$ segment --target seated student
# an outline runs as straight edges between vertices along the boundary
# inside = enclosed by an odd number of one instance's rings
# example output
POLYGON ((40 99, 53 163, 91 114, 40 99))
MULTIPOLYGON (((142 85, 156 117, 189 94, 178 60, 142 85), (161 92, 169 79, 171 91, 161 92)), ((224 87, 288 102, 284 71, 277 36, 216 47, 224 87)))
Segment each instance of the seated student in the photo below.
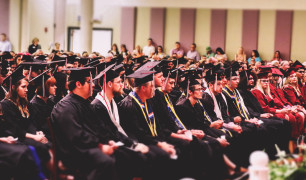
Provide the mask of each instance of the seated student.
POLYGON ((29 109, 33 122, 38 130, 44 132, 46 136, 49 140, 51 140, 51 136, 50 134, 48 122, 50 118, 52 110, 55 104, 55 103, 51 97, 55 96, 56 90, 56 81, 54 77, 49 75, 50 71, 48 70, 30 81, 34 81, 35 85, 37 86, 36 90, 36 94, 30 102, 29 107, 29 109))
POLYGON ((1 137, 0 140, 0 165, 1 179, 6 180, 10 180, 14 177, 14 180, 33 179, 40 179, 44 178, 44 174, 38 174, 41 173, 35 163, 34 158, 30 149, 26 145, 18 144, 17 145, 17 140, 10 136, 8 137, 1 137))
MULTIPOLYGON (((248 70, 246 71, 242 71, 240 74, 241 79, 239 83, 238 88, 240 94, 250 115, 259 119, 263 121, 265 126, 268 126, 269 131, 271 136, 276 143, 282 150, 286 150, 288 153, 288 143, 290 138, 291 128, 290 122, 287 121, 287 120, 275 117, 270 113, 265 113, 263 109, 255 96, 252 94, 251 89, 252 89, 256 86, 257 76, 253 71, 248 70)), ((272 150, 275 149, 273 146, 272 150)))
POLYGON ((2 82, 5 83, 11 88, 6 98, 1 101, 3 116, 4 121, 2 125, 6 127, 2 135, 5 136, 12 136, 18 138, 18 142, 28 145, 34 146, 44 166, 50 159, 49 151, 50 145, 47 139, 42 131, 38 131, 34 125, 28 108, 27 91, 28 82, 22 74, 23 70, 22 66, 19 66, 14 72, 2 82))
MULTIPOLYGON (((162 129, 157 118, 154 114, 154 110, 150 101, 147 100, 151 99, 154 95, 154 86, 153 75, 154 71, 143 70, 134 73, 127 77, 134 78, 134 90, 124 99, 119 103, 119 112, 121 119, 121 124, 123 128, 129 137, 136 139, 140 142, 150 145, 156 145, 168 153, 171 157, 177 155, 178 159, 176 165, 180 172, 170 173, 178 178, 184 175, 193 175, 188 173, 189 169, 186 162, 190 161, 190 151, 187 144, 189 142, 184 142, 176 140, 172 138, 168 137, 162 129), (178 150, 179 154, 176 154, 178 150)), ((171 168, 169 171, 175 170, 171 168)))
POLYGON ((297 131, 297 127, 298 128, 300 123, 303 123, 303 119, 300 118, 296 119, 294 115, 291 113, 291 109, 286 107, 277 107, 277 104, 275 103, 273 98, 270 92, 268 74, 267 72, 261 72, 257 75, 258 79, 256 87, 251 91, 252 93, 256 98, 265 112, 273 114, 275 117, 282 118, 289 120, 291 122, 292 130, 292 137, 296 139, 299 135, 299 131, 297 131))
POLYGON ((113 143, 105 144, 100 144, 96 131, 94 123, 95 115, 91 108, 90 103, 87 99, 91 96, 93 83, 90 77, 92 68, 79 68, 77 69, 70 69, 71 73, 68 80, 69 91, 72 92, 62 99, 53 109, 51 116, 52 125, 54 130, 58 159, 61 160, 66 167, 77 170, 81 173, 76 175, 78 176, 83 175, 82 179, 93 179, 97 180, 102 179, 115 179, 115 160, 109 155, 113 154, 115 146, 113 143))
POLYGON ((202 104, 202 103, 198 100, 202 98, 202 90, 203 90, 199 82, 192 78, 191 79, 187 79, 182 83, 185 84, 183 88, 187 89, 188 96, 180 99, 177 103, 176 106, 176 111, 181 120, 186 126, 189 129, 198 129, 202 130, 206 134, 212 137, 216 138, 222 147, 225 147, 229 145, 228 141, 224 138, 223 140, 220 136, 227 136, 228 140, 230 138, 226 133, 218 129, 223 125, 219 124, 216 124, 218 127, 215 128, 210 126, 211 124, 211 120, 204 108, 202 104), (189 88, 188 86, 187 84, 189 84, 189 88))
POLYGON ((299 82, 300 80, 297 76, 296 70, 290 68, 285 75, 286 77, 283 88, 285 95, 285 96, 289 102, 293 105, 298 105, 303 107, 304 109, 306 106, 306 102, 304 99, 303 92, 304 88, 302 88, 299 86, 299 82))
POLYGON ((200 164, 205 165, 205 160, 203 161, 201 157, 205 154, 205 148, 208 148, 212 150, 210 157, 205 157, 213 160, 208 163, 208 167, 205 167, 207 172, 212 174, 211 178, 217 178, 216 175, 222 176, 222 164, 226 163, 230 172, 228 174, 234 173, 233 171, 234 169, 238 171, 240 170, 238 166, 234 165, 233 163, 229 163, 230 160, 224 155, 218 142, 218 141, 205 135, 203 131, 198 129, 194 129, 188 130, 181 120, 176 111, 169 95, 173 90, 176 77, 176 71, 172 72, 165 72, 164 77, 166 78, 165 85, 160 87, 155 91, 155 95, 153 99, 152 99, 155 105, 154 108, 154 112, 156 112, 156 116, 160 121, 161 126, 163 126, 163 129, 167 129, 172 132, 170 136, 181 138, 181 136, 189 132, 194 136, 192 141, 197 151, 194 152, 196 160, 193 161, 199 161, 200 164), (216 173, 217 170, 220 173, 216 173), (204 150, 202 149, 204 145, 204 150), (220 155, 225 157, 220 157, 220 155))
POLYGON ((99 80, 99 84, 103 90, 98 93, 95 99, 91 103, 92 107, 98 118, 97 123, 98 133, 102 141, 110 141, 108 140, 120 141, 124 143, 124 147, 120 148, 114 151, 118 154, 118 150, 122 151, 121 154, 123 153, 130 158, 130 161, 135 161, 135 163, 131 164, 127 164, 128 166, 124 168, 120 167, 120 169, 124 169, 124 172, 119 175, 126 178, 131 174, 138 169, 142 172, 140 176, 144 176, 146 178, 155 179, 159 179, 167 176, 165 171, 168 159, 168 154, 156 146, 152 145, 148 146, 137 142, 137 140, 129 137, 120 124, 121 123, 120 118, 118 111, 117 105, 114 100, 114 97, 122 95, 123 82, 118 73, 114 69, 118 70, 118 68, 110 69, 113 67, 111 66, 105 70, 101 73, 94 79, 99 80), (140 158, 144 163, 137 163, 136 164, 136 160, 140 158), (150 170, 156 172, 154 175, 148 173, 150 170), (107 82, 104 85, 104 80, 107 82), (125 148, 131 148, 132 150, 127 149, 125 148))
MULTIPOLYGON (((304 99, 302 100, 301 101, 302 104, 304 103, 306 104, 306 90, 304 81, 305 69, 304 65, 297 60, 290 66, 295 69, 294 70, 296 74, 297 78, 297 83, 301 93, 301 97, 304 99)), ((306 105, 303 105, 304 107, 305 109, 306 107, 306 105)))
MULTIPOLYGON (((225 98, 228 110, 228 114, 229 114, 234 123, 240 124, 244 132, 247 133, 253 143, 249 146, 251 151, 264 148, 269 145, 270 140, 268 129, 256 118, 251 115, 245 105, 244 100, 241 96, 237 88, 240 81, 240 77, 237 71, 241 66, 236 62, 232 64, 232 67, 225 69, 225 74, 228 81, 226 86, 224 87, 222 92, 225 98)), ((249 162, 244 162, 247 163, 249 162)))

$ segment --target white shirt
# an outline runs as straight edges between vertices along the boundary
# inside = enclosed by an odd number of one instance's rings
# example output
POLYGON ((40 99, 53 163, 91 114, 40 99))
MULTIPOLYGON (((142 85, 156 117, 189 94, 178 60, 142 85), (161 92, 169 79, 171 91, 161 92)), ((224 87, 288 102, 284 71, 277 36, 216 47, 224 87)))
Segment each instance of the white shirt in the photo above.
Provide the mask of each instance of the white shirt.
POLYGON ((151 46, 145 46, 143 49, 143 54, 146 56, 151 57, 155 52, 155 48, 152 44, 151 46))
POLYGON ((0 41, 0 51, 4 52, 5 51, 11 51, 12 50, 11 45, 12 44, 8 41, 7 40, 3 41, 0 41))

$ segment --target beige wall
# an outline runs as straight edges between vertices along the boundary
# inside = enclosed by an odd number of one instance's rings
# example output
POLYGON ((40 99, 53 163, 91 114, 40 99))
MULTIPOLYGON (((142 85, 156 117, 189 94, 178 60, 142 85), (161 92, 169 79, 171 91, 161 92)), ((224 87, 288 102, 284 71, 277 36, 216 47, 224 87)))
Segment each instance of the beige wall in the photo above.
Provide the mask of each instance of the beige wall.
POLYGON ((228 58, 228 60, 234 60, 235 55, 238 49, 241 45, 242 41, 242 10, 228 10, 227 18, 226 33, 226 41, 225 50, 227 54, 228 58))
MULTIPOLYGON (((13 50, 18 52, 25 51, 33 38, 38 37, 44 51, 48 52, 47 50, 54 37, 53 30, 54 8, 54 0, 10 0, 10 15, 9 20, 10 24, 9 28, 10 34, 9 38, 13 45, 13 50), (43 31, 46 26, 48 32, 43 31)), ((260 10, 258 42, 258 50, 262 59, 270 60, 274 52, 276 10, 260 10)), ((113 43, 120 44, 121 18, 121 7, 112 5, 103 1, 96 0, 94 6, 94 18, 102 22, 98 24, 94 24, 94 27, 109 28, 113 28, 113 43)), ((230 60, 233 59, 237 50, 241 45, 242 23, 242 10, 228 10, 226 30, 226 45, 225 50, 230 60)), ((305 34, 306 24, 306 11, 299 11, 294 11, 292 37, 291 60, 299 59, 301 62, 306 60, 305 50, 306 32, 305 34)), ((164 49, 167 54, 174 47, 174 43, 179 40, 180 12, 180 8, 167 8, 165 16, 165 26, 164 49)), ((205 48, 209 45, 210 39, 210 9, 197 9, 196 14, 195 37, 195 42, 198 46, 198 50, 201 54, 205 53, 205 48)), ((142 47, 146 45, 150 27, 150 8, 145 7, 137 8, 136 23, 135 44, 142 47)), ((67 0, 66 15, 66 31, 68 26, 79 26, 80 4, 80 0, 67 0)), ((67 41, 67 36, 64 40, 67 41)))

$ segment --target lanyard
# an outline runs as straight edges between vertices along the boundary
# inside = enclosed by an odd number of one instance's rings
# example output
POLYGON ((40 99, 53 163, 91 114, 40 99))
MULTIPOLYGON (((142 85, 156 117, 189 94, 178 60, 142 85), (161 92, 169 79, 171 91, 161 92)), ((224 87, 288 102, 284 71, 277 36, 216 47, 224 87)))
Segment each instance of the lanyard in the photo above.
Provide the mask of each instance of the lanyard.
POLYGON ((241 115, 248 120, 249 120, 249 118, 244 109, 241 105, 240 100, 240 99, 236 93, 235 92, 235 91, 228 90, 230 89, 226 86, 223 89, 223 90, 227 95, 233 99, 235 99, 234 105, 235 105, 241 115))
MULTIPOLYGON (((186 129, 186 128, 182 122, 180 120, 176 113, 172 103, 170 99, 168 94, 165 94, 164 97, 167 103, 168 109, 169 112, 172 118, 172 120, 173 118, 178 127, 180 127, 182 129, 186 129)), ((160 88, 157 89, 162 92, 160 88)))
POLYGON ((145 102, 145 104, 142 103, 140 99, 136 93, 132 91, 129 95, 133 98, 140 107, 142 111, 144 117, 151 132, 152 136, 157 136, 156 125, 156 124, 153 111, 150 113, 148 113, 148 109, 147 102, 145 102))

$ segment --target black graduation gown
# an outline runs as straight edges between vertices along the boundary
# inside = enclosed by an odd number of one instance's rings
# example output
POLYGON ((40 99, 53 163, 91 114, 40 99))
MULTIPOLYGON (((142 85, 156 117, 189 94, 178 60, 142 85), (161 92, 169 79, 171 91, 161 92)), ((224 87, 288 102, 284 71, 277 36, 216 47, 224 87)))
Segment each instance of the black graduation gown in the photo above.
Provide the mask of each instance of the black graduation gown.
POLYGON ((138 141, 130 138, 118 131, 117 127, 113 123, 108 113, 107 108, 103 105, 101 101, 95 98, 91 103, 92 109, 96 113, 97 119, 97 132, 102 143, 107 143, 109 140, 120 141, 124 143, 124 147, 121 147, 115 151, 116 153, 116 164, 118 163, 117 160, 121 160, 121 164, 117 164, 120 168, 120 174, 125 176, 125 178, 134 173, 147 178, 146 176, 150 176, 153 178, 158 179, 162 178, 157 174, 163 174, 166 176, 167 172, 163 172, 163 169, 167 167, 163 165, 169 164, 169 158, 168 154, 159 148, 153 145, 149 145, 149 153, 143 154, 127 149, 138 141), (157 172, 156 177, 151 175, 150 171, 157 172), (132 161, 135 163, 128 163, 132 161))
MULTIPOLYGON (((189 146, 189 142, 183 140, 170 137, 169 131, 162 130, 159 122, 158 117, 155 116, 155 111, 154 113, 156 124, 156 129, 158 136, 152 136, 151 132, 146 122, 146 120, 140 108, 136 102, 131 96, 128 96, 122 100, 119 104, 119 112, 121 124, 123 128, 128 135, 128 136, 136 139, 141 142, 145 144, 155 145, 160 141, 165 141, 175 146, 179 158, 176 164, 177 168, 173 175, 177 175, 177 177, 185 176, 187 175, 191 176, 196 174, 200 172, 193 173, 195 174, 189 173, 193 170, 190 164, 191 146, 189 146)), ((152 107, 154 112, 154 105, 151 100, 148 100, 152 107)), ((176 169, 172 169, 169 171, 173 171, 176 169)))
POLYGON ((274 141, 278 144, 281 149, 289 151, 288 150, 288 145, 291 134, 291 125, 289 121, 275 117, 268 118, 268 119, 264 118, 260 118, 261 114, 265 113, 260 104, 256 98, 252 93, 251 91, 247 90, 242 90, 240 89, 239 91, 242 97, 249 112, 252 117, 256 117, 264 121, 264 122, 269 130, 271 137, 273 137, 274 141))
MULTIPOLYGON (((132 97, 128 95, 128 96, 123 99, 119 104, 119 107, 118 107, 121 124, 121 125, 129 137, 137 140, 145 144, 151 144, 155 145, 160 141, 164 140, 162 134, 158 134, 158 136, 153 136, 146 122, 146 120, 142 112, 142 111, 138 105, 132 97)), ((156 125, 156 129, 160 128, 160 126, 157 121, 155 116, 156 125)))
POLYGON ((88 101, 77 95, 73 94, 69 94, 63 98, 60 102, 55 105, 51 114, 51 120, 55 136, 55 141, 58 158, 69 168, 78 169, 85 175, 87 179, 110 179, 114 178, 114 164, 115 162, 113 158, 103 153, 98 147, 99 143, 99 139, 96 133, 93 121, 96 118, 94 113, 91 108, 89 101, 88 101))
MULTIPOLYGON (((195 137, 193 137, 193 141, 189 144, 191 147, 191 151, 194 155, 192 159, 193 159, 193 162, 199 162, 195 164, 199 164, 203 166, 204 170, 201 171, 211 172, 215 172, 217 169, 219 173, 222 172, 222 167, 224 167, 223 153, 224 152, 220 151, 221 147, 215 144, 216 145, 210 145, 207 141, 199 140, 195 137), (215 163, 210 163, 213 161, 215 163)), ((152 99, 153 106, 155 114, 159 121, 159 122, 164 130, 175 133, 180 129, 178 125, 175 123, 170 114, 168 110, 167 104, 164 93, 159 90, 155 90, 155 95, 152 99)), ((170 103, 172 102, 170 97, 170 103)), ((193 169, 197 169, 194 166, 193 169)), ((215 175, 217 174, 215 173, 211 173, 215 175)), ((217 177, 213 176, 211 176, 215 178, 217 177)))
POLYGON ((176 111, 181 120, 188 129, 198 129, 203 130, 206 134, 215 138, 217 138, 223 135, 227 136, 226 133, 225 133, 220 130, 212 128, 210 128, 210 123, 208 119, 204 116, 204 112, 200 104, 196 103, 193 107, 190 101, 186 98, 182 98, 176 105, 176 111))
POLYGON ((31 101, 30 102, 29 107, 31 118, 34 124, 37 129, 37 131, 43 131, 47 138, 50 140, 52 139, 50 133, 50 131, 48 123, 49 119, 50 119, 52 110, 55 104, 51 99, 48 99, 47 102, 44 101, 36 95, 35 95, 31 101))
POLYGON ((38 170, 34 160, 33 159, 30 149, 25 145, 17 144, 8 144, 1 142, 0 143, 0 169, 1 179, 5 180, 9 180, 13 177, 16 180, 31 179, 35 179, 37 178, 38 170))
POLYGON ((27 118, 23 117, 17 106, 11 101, 7 99, 1 100, 1 104, 3 113, 3 125, 5 128, 0 134, 5 137, 9 136, 18 137, 18 141, 22 143, 22 144, 31 145, 35 147, 37 151, 37 153, 40 158, 44 163, 48 161, 50 158, 49 152, 48 151, 51 145, 50 143, 45 144, 41 143, 29 138, 26 138, 26 133, 36 134, 37 129, 36 128, 31 118, 27 118))
POLYGON ((56 96, 54 98, 54 102, 56 103, 60 101, 67 93, 66 87, 65 87, 66 85, 67 75, 61 72, 55 72, 54 75, 53 75, 56 80, 56 88, 57 86, 56 92, 56 96))

